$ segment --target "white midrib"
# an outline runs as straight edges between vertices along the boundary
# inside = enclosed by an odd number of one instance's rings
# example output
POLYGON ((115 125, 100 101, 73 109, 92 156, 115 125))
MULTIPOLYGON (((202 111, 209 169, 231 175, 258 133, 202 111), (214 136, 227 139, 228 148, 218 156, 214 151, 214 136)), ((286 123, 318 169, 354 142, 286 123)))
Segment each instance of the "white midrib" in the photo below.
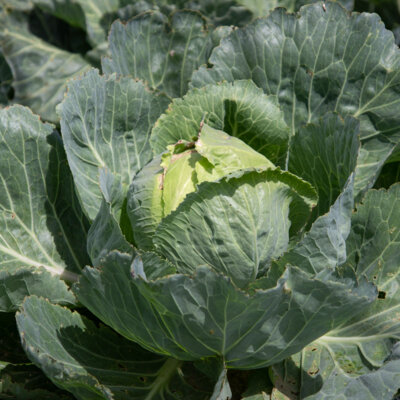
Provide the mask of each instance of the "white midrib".
POLYGON ((343 337, 327 336, 323 336, 319 338, 315 341, 317 342, 334 343, 351 343, 355 344, 361 342, 366 342, 378 340, 378 339, 393 338, 393 334, 377 334, 379 335, 367 336, 359 336, 343 337))
POLYGON ((71 273, 64 268, 56 264, 52 266, 36 261, 25 256, 9 248, 2 245, 0 245, 0 253, 7 254, 11 256, 15 259, 20 261, 28 266, 32 266, 37 268, 42 267, 46 270, 53 275, 62 276, 66 279, 74 281, 76 278, 75 274, 71 273))

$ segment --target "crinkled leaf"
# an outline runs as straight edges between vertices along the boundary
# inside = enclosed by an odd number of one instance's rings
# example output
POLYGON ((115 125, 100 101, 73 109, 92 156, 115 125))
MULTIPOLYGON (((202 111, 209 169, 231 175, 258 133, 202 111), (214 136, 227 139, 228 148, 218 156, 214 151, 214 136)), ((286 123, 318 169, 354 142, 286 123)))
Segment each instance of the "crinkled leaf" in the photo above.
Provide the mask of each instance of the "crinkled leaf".
POLYGON ((297 354, 290 359, 273 367, 273 380, 281 392, 289 396, 280 398, 291 398, 295 395, 302 399, 313 400, 345 400, 349 399, 370 400, 380 399, 385 400, 395 400, 398 393, 400 378, 400 347, 399 342, 393 347, 387 359, 383 362, 381 367, 373 367, 368 364, 352 343, 346 341, 340 342, 319 340, 306 347, 302 352, 297 354))
POLYGON ((172 14, 169 19, 159 12, 149 12, 138 16, 125 24, 116 21, 112 26, 109 38, 109 48, 112 58, 103 58, 102 63, 103 71, 108 74, 115 72, 122 75, 126 75, 145 80, 151 88, 163 91, 171 97, 180 97, 187 91, 188 83, 194 70, 207 61, 212 48, 218 44, 221 34, 227 31, 220 29, 216 32, 208 32, 205 25, 205 20, 198 13, 191 11, 179 11, 172 14))
POLYGON ((268 279, 275 283, 287 264, 296 265, 302 270, 312 274, 322 273, 328 269, 333 270, 346 261, 347 254, 346 247, 346 240, 350 232, 351 218, 353 207, 353 176, 351 176, 343 192, 338 198, 327 214, 320 217, 315 221, 310 230, 307 234, 276 262, 274 262, 268 274, 268 279))
POLYGON ((311 186, 293 175, 277 170, 270 170, 263 172, 238 173, 214 183, 204 183, 199 185, 197 191, 188 195, 175 212, 163 219, 156 232, 153 240, 157 251, 176 265, 179 272, 191 273, 200 265, 208 265, 215 270, 228 276, 240 287, 245 286, 268 269, 271 259, 279 257, 287 248, 289 241, 289 228, 293 235, 303 226, 309 216, 311 207, 316 201, 316 197, 311 186))
POLYGON ((40 295, 55 303, 67 305, 74 305, 76 301, 72 292, 70 292, 68 287, 64 282, 41 267, 35 266, 36 267, 22 266, 25 262, 21 262, 21 267, 14 267, 11 265, 0 265, 0 312, 9 312, 16 311, 22 303, 26 296, 32 294, 40 295))
POLYGON ((207 394, 207 388, 210 383, 199 373, 192 375, 195 371, 190 366, 186 367, 179 361, 164 358, 148 352, 131 342, 119 336, 111 330, 103 326, 97 327, 89 320, 77 313, 61 307, 52 305, 43 299, 32 296, 25 301, 21 310, 17 315, 17 322, 25 351, 35 364, 39 366, 56 385, 71 392, 77 399, 148 399, 174 399, 183 398, 204 399, 207 394), (193 386, 188 382, 195 382, 193 386))
POLYGON ((126 189, 135 173, 153 157, 149 144, 150 131, 157 118, 166 107, 169 101, 165 96, 154 94, 145 87, 142 82, 127 78, 117 79, 115 75, 107 77, 100 76, 96 70, 91 70, 83 77, 70 82, 68 86, 68 94, 58 109, 61 120, 62 133, 69 163, 79 195, 88 216, 92 219, 96 216, 101 204, 101 191, 99 185, 99 168, 106 168, 120 179, 122 186, 126 189))
POLYGON ((352 229, 347 241, 348 257, 347 264, 354 268, 358 276, 365 276, 377 285, 379 292, 379 299, 375 302, 363 313, 339 329, 334 331, 331 336, 357 337, 354 341, 362 355, 371 365, 379 366, 385 358, 393 340, 400 340, 400 322, 399 318, 400 304, 400 183, 392 186, 389 190, 369 191, 361 204, 357 206, 357 212, 352 215, 352 229), (361 339, 359 344, 357 338, 361 339))
POLYGON ((75 287, 79 300, 97 316, 122 335, 153 351, 173 356, 180 359, 193 360, 218 355, 223 357, 228 367, 253 368, 265 366, 279 361, 300 350, 305 345, 339 324, 364 307, 376 297, 375 289, 364 283, 356 288, 352 280, 342 281, 310 279, 307 275, 296 268, 288 269, 275 288, 258 292, 250 297, 233 286, 229 279, 219 275, 205 267, 198 268, 194 277, 178 274, 147 282, 140 278, 131 278, 131 258, 114 251, 100 270, 86 267, 79 284, 75 287))
POLYGON ((88 258, 85 250, 87 223, 75 195, 73 181, 68 167, 60 138, 51 125, 44 124, 26 108, 19 106, 15 106, 0 111, 0 263, 1 283, 0 287, 2 307, 10 309, 18 305, 25 295, 36 293, 61 302, 73 302, 73 297, 67 290, 67 286, 59 280, 59 276, 72 280, 76 279, 74 272, 79 271, 87 262, 88 258))
POLYGON ((276 164, 284 161, 289 137, 289 129, 284 121, 283 116, 277 105, 276 98, 272 96, 267 96, 250 81, 242 81, 233 83, 228 83, 191 90, 184 98, 174 100, 167 112, 157 122, 152 132, 151 139, 151 145, 156 155, 166 150, 167 145, 173 144, 182 139, 190 141, 197 137, 200 129, 200 124, 202 120, 213 128, 218 129, 238 138, 276 164))
POLYGON ((399 389, 400 375, 400 324, 399 320, 400 298, 399 260, 400 248, 399 234, 400 230, 400 185, 394 185, 389 190, 369 191, 361 204, 357 205, 357 210, 352 216, 352 228, 347 241, 347 246, 349 254, 347 263, 354 268, 358 276, 365 276, 377 285, 379 292, 378 298, 363 311, 342 325, 331 331, 303 350, 301 355, 294 359, 301 370, 297 374, 301 382, 297 381, 302 398, 313 399, 384 399, 391 400, 399 389))
POLYGON ((161 157, 156 157, 135 176, 129 190, 128 195, 127 211, 132 224, 135 240, 139 247, 147 250, 152 248, 152 238, 157 226, 163 218, 175 210, 188 194, 194 192, 200 183, 215 181, 234 172, 242 169, 253 168, 266 169, 275 167, 268 159, 237 138, 228 135, 224 132, 203 124, 197 140, 189 142, 180 139, 176 144, 167 146, 168 151, 164 152, 161 157))
POLYGON ((300 128, 290 143, 288 169, 289 171, 311 183, 316 188, 318 195, 318 203, 313 212, 313 221, 319 216, 326 213, 342 191, 350 175, 355 170, 360 143, 358 139, 359 123, 354 118, 348 117, 343 121, 338 115, 328 113, 316 123, 306 125, 300 128))
POLYGON ((192 82, 196 87, 223 80, 251 79, 268 94, 276 94, 293 133, 303 124, 316 120, 328 111, 335 111, 343 116, 351 115, 360 119, 362 150, 357 164, 356 193, 372 185, 383 163, 390 155, 400 138, 399 90, 400 84, 400 52, 394 42, 392 33, 386 29, 376 14, 357 14, 349 15, 343 7, 332 2, 326 2, 326 12, 320 2, 301 9, 299 15, 286 14, 283 9, 277 9, 264 19, 256 20, 245 28, 236 30, 223 40, 220 46, 215 48, 209 60, 211 68, 202 67, 194 74, 192 82))
POLYGON ((12 71, 13 76, 14 102, 28 106, 35 112, 39 114, 46 120, 53 121, 58 121, 55 109, 56 105, 62 100, 66 81, 74 76, 88 70, 89 64, 79 55, 70 53, 59 49, 47 43, 30 33, 26 16, 16 13, 8 14, 4 12, 1 18, 3 25, 0 35, 0 44, 3 54, 12 71))

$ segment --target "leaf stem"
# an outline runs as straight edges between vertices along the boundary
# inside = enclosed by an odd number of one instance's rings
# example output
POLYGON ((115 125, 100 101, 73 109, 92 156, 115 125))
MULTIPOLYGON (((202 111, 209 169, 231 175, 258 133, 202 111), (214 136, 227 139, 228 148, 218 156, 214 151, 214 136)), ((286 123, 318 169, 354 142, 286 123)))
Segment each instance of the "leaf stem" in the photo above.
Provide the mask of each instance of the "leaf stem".
POLYGON ((168 384, 172 377, 176 372, 178 368, 182 365, 183 361, 178 360, 170 358, 164 364, 159 371, 156 380, 153 382, 151 391, 147 395, 144 400, 151 400, 162 391, 168 384))

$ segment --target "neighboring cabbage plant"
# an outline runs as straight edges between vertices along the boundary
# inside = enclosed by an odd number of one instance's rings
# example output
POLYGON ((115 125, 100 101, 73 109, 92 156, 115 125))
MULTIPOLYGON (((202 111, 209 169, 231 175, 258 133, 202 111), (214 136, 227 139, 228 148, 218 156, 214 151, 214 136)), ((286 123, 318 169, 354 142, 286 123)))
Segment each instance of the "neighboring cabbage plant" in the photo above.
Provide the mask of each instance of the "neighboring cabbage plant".
MULTIPOLYGON (((57 109, 62 134, 20 105, 0 111, 0 311, 16 313, 17 328, 27 357, 57 386, 79 399, 281 399, 285 398, 318 399, 392 400, 398 394, 400 378, 400 184, 379 190, 372 189, 386 160, 398 158, 400 86, 400 51, 375 15, 350 13, 337 3, 318 2, 293 15, 279 9, 241 29, 208 32, 200 28, 197 13, 175 12, 175 23, 193 27, 193 36, 183 41, 179 31, 168 30, 169 41, 155 42, 152 33, 165 26, 159 15, 147 14, 124 25, 116 23, 110 33, 110 58, 103 60, 103 75, 95 68, 69 82, 67 94, 57 109), (158 50, 143 54, 143 36, 158 50)), ((18 373, 31 367, 23 356, 11 360, 0 352, 0 372, 7 377, 7 393, 34 392, 18 380, 18 373)), ((44 398, 47 390, 33 393, 44 398)))

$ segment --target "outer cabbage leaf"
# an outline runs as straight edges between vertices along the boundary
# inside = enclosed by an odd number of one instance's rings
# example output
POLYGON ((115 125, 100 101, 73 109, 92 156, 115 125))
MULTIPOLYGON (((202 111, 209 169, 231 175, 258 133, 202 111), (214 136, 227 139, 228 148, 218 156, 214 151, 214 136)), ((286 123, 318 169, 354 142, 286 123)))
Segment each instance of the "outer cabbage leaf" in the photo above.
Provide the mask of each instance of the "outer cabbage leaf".
POLYGON ((21 346, 20 339, 16 326, 15 315, 12 313, 0 313, 0 398, 5 399, 38 400, 54 400, 58 399, 63 400, 71 400, 72 396, 67 392, 62 391, 52 384, 43 373, 40 369, 30 363, 30 362, 21 346))
POLYGON ((107 77, 100 76, 96 70, 91 70, 83 77, 69 83, 67 96, 58 108, 65 147, 69 163, 80 198, 88 216, 93 219, 99 210, 102 198, 98 180, 99 168, 106 168, 120 179, 122 186, 126 190, 132 178, 139 169, 151 160, 152 154, 149 144, 150 131, 154 123, 169 102, 165 96, 155 94, 147 89, 142 82, 127 78, 117 79, 115 75, 107 77))
POLYGON ((14 102, 28 106, 36 113, 40 114, 42 118, 54 122, 58 120, 55 110, 56 105, 61 101, 65 90, 65 84, 68 79, 87 70, 90 66, 80 55, 61 50, 47 43, 30 33, 26 16, 16 13, 8 14, 4 10, 1 19, 3 27, 0 33, 0 45, 3 54, 12 71, 13 79, 12 86, 14 90, 14 102))
POLYGON ((400 117, 398 112, 400 80, 400 51, 394 43, 392 32, 386 30, 376 14, 348 14, 343 7, 332 2, 326 2, 326 12, 319 3, 302 8, 299 15, 286 14, 283 9, 277 9, 264 19, 257 20, 245 28, 236 30, 223 40, 210 57, 211 68, 201 67, 193 76, 193 86, 202 86, 208 83, 224 80, 251 79, 268 94, 277 95, 286 120, 294 134, 302 124, 314 121, 329 111, 335 111, 344 116, 351 115, 360 119, 360 129, 362 146, 357 165, 356 184, 356 194, 372 185, 384 162, 391 154, 400 138, 400 117))
POLYGON ((360 145, 358 137, 359 131, 358 121, 348 116, 343 120, 337 115, 328 113, 316 123, 312 123, 301 127, 291 141, 288 157, 288 170, 309 182, 316 188, 318 195, 318 203, 313 212, 313 221, 318 216, 326 213, 342 191, 349 177, 355 170, 360 145))
POLYGON ((62 303, 74 303, 74 298, 64 283, 59 280, 60 276, 68 280, 76 280, 76 273, 89 261, 85 250, 87 223, 75 195, 73 181, 67 164, 60 137, 51 125, 44 124, 26 108, 19 106, 14 106, 0 111, 0 283, 0 301, 2 310, 12 310, 29 294, 36 293, 62 303))
MULTIPOLYGON (((399 258, 400 250, 399 234, 400 230, 400 185, 394 185, 389 190, 369 191, 361 204, 357 206, 357 210, 352 216, 352 228, 347 241, 348 254, 347 264, 353 267, 358 276, 365 276, 377 285, 379 292, 378 298, 363 311, 340 326, 332 330, 304 349, 300 354, 293 357, 294 365, 293 372, 286 378, 286 382, 294 378, 296 390, 300 392, 301 398, 312 399, 364 399, 373 400, 377 398, 385 400, 392 400, 399 389, 400 375, 400 324, 399 320, 400 298, 399 258)), ((280 367, 275 371, 282 377, 280 367)))
POLYGON ((277 258, 286 250, 289 242, 289 229, 293 236, 304 224, 308 219, 311 208, 316 202, 315 192, 310 185, 289 173, 278 170, 268 170, 264 172, 251 171, 235 173, 214 183, 213 182, 200 184, 197 191, 188 195, 175 212, 164 218, 157 229, 153 239, 157 252, 175 264, 178 272, 193 273, 198 265, 208 265, 213 269, 230 277, 237 286, 243 287, 267 271, 272 258, 277 258))
POLYGON ((99 269, 86 267, 75 290, 79 299, 88 309, 122 335, 137 342, 152 351, 186 360, 193 360, 222 355, 228 368, 256 368, 275 363, 298 351, 307 344, 362 309, 376 297, 375 288, 362 281, 358 287, 353 280, 321 280, 313 278, 294 267, 287 269, 275 288, 259 291, 251 296, 239 290, 226 278, 205 267, 198 268, 194 277, 178 274, 147 282, 139 277, 135 279, 131 277, 131 259, 125 255, 115 252, 110 254, 107 262, 99 269))
POLYGON ((392 400, 397 398, 400 374, 400 365, 399 342, 394 346, 389 356, 380 368, 370 366, 359 354, 355 345, 348 343, 332 342, 326 343, 321 340, 313 343, 305 348, 302 352, 279 364, 273 366, 272 378, 281 395, 276 399, 286 399, 291 398, 295 395, 308 400, 345 400, 349 399, 372 400, 378 399, 387 400, 392 400))
POLYGON ((97 328, 94 323, 77 313, 61 307, 52 305, 45 300, 33 296, 26 299, 20 312, 17 313, 17 322, 24 348, 28 355, 57 386, 69 391, 78 399, 144 399, 148 400, 165 399, 170 400, 184 398, 203 399, 209 394, 206 389, 213 386, 199 372, 189 365, 185 366, 179 361, 162 357, 149 353, 133 343, 119 336, 111 330, 103 326, 97 328), (188 382, 195 381, 194 387, 188 382))
POLYGON ((283 166, 286 154, 290 132, 284 121, 284 117, 278 106, 275 96, 267 96, 250 81, 239 81, 241 82, 228 83, 191 90, 183 99, 175 99, 165 114, 163 114, 157 122, 151 134, 151 146, 156 154, 163 152, 167 146, 175 143, 181 139, 190 141, 198 135, 201 121, 216 129, 222 130, 230 135, 240 139, 274 163, 283 166))
POLYGON ((93 266, 100 266, 104 258, 110 251, 117 250, 127 253, 133 253, 133 248, 130 244, 122 231, 121 226, 124 226, 124 219, 127 218, 123 212, 125 205, 125 200, 124 198, 125 192, 119 180, 111 173, 107 170, 100 170, 100 186, 103 198, 99 211, 91 226, 88 233, 87 244, 88 253, 91 259, 93 266))
POLYGON ((218 29, 213 32, 207 32, 205 21, 198 13, 191 11, 177 11, 169 19, 159 12, 151 12, 139 15, 125 24, 117 21, 112 26, 109 38, 109 50, 112 58, 103 58, 102 63, 103 71, 108 74, 115 72, 121 75, 126 75, 145 80, 151 88, 160 90, 172 97, 180 97, 187 91, 188 83, 194 70, 206 62, 213 47, 219 44, 220 38, 226 34, 228 29, 218 29))
POLYGON ((300 241, 295 244, 290 250, 281 257, 278 261, 274 262, 271 268, 268 272, 268 279, 274 282, 284 269, 287 264, 295 265, 311 274, 318 274, 334 270, 345 262, 347 257, 346 244, 346 240, 350 232, 351 221, 351 217, 353 209, 353 187, 354 177, 351 176, 343 192, 338 198, 327 214, 320 217, 314 222, 311 228, 300 241))
MULTIPOLYGON (((258 17, 262 17, 267 16, 268 12, 278 7, 284 7, 290 12, 297 10, 304 5, 317 2, 321 5, 321 0, 237 0, 238 3, 246 7, 251 10, 254 16, 258 17)), ((354 0, 333 0, 341 4, 350 10, 352 10, 354 6, 354 0)))

